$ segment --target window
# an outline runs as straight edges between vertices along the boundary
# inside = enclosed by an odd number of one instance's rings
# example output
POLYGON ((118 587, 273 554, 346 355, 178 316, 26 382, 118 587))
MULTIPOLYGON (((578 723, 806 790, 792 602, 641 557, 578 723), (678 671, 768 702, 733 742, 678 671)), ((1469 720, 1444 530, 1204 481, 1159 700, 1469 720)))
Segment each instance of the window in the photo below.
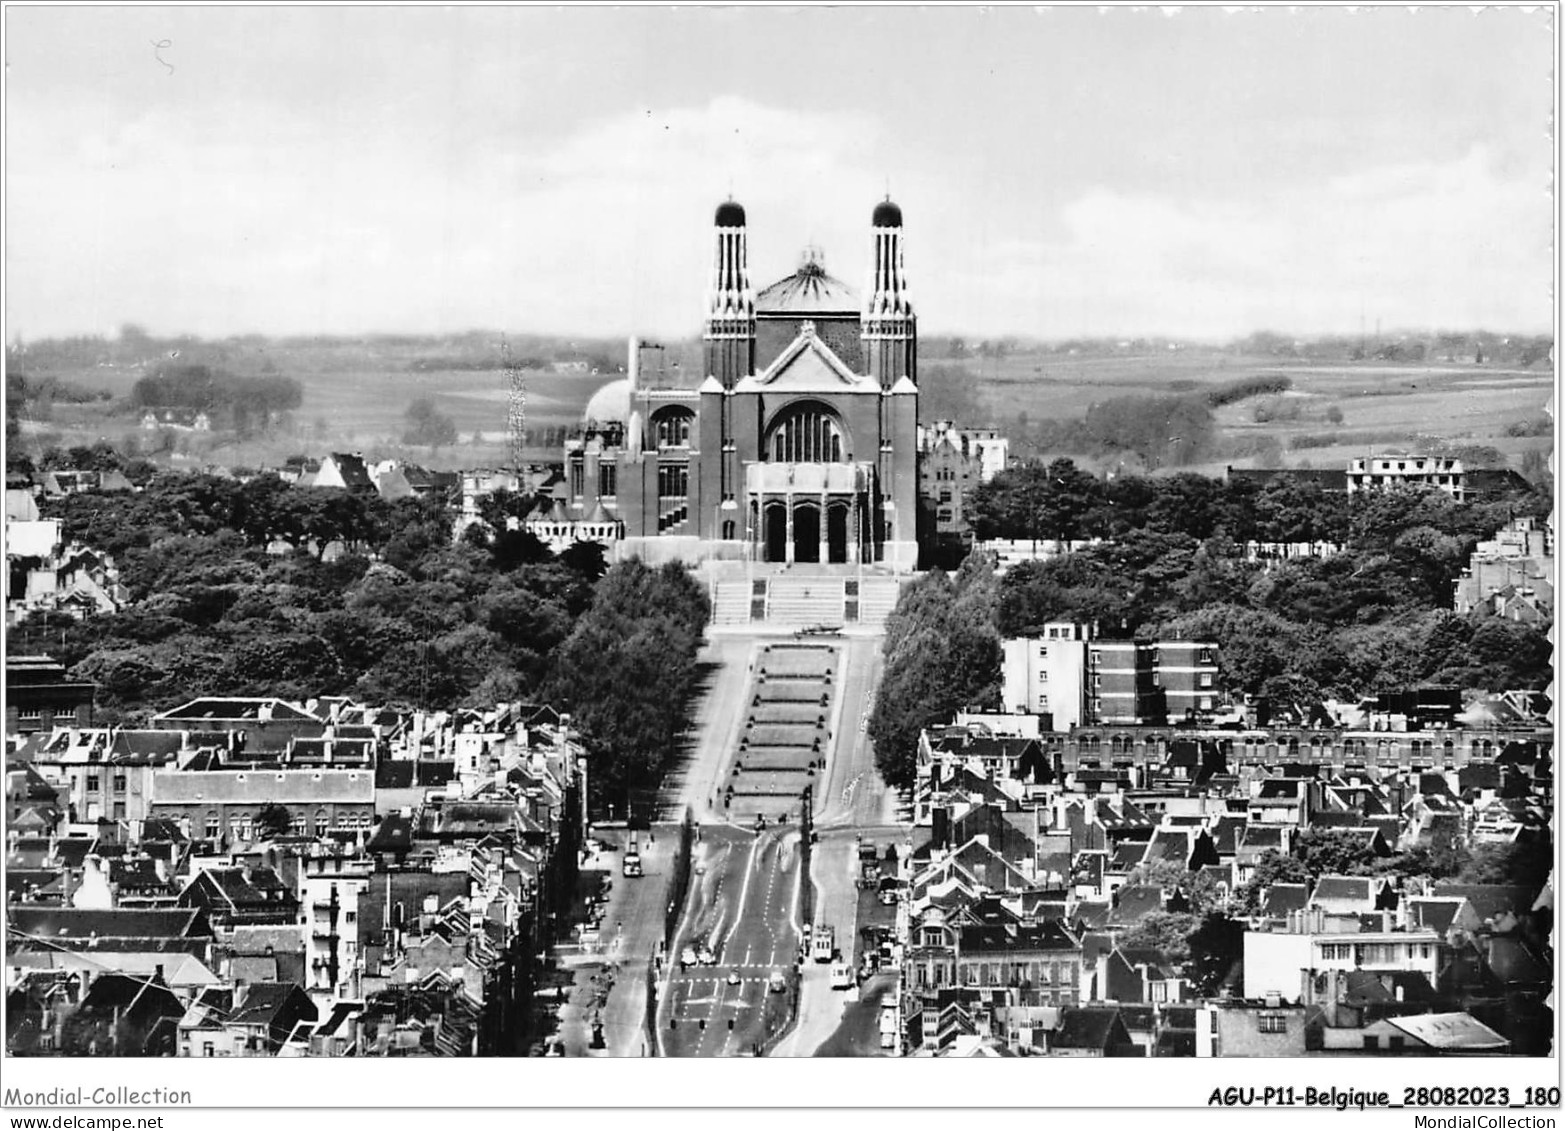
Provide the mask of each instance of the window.
POLYGON ((100 788, 100 775, 96 773, 89 773, 86 776, 85 790, 90 793, 98 792, 100 788))
POLYGON ((1262 1013, 1259 1018, 1259 1031, 1264 1034, 1282 1034, 1287 1032, 1286 1014, 1276 1013, 1262 1013))
POLYGON ((18 712, 19 718, 25 720, 41 720, 43 712, 40 708, 20 708, 18 712))
POLYGON ((1038 657, 1040 660, 1044 660, 1048 658, 1048 648, 1045 644, 1038 647, 1038 657))
POLYGON ((1049 676, 1049 672, 1046 670, 1042 670, 1037 673, 1038 682, 1048 682, 1049 676))
POLYGON ((212 1058, 216 1055, 213 1042, 207 1041, 202 1043, 202 1058, 212 1058))
POLYGON ((584 493, 584 465, 580 459, 574 459, 570 467, 570 493, 573 498, 581 498, 584 493))
POLYGON ((112 782, 113 791, 122 793, 127 790, 127 775, 123 772, 114 772, 112 782))
POLYGON ((598 494, 600 498, 611 498, 616 496, 617 478, 617 466, 611 462, 604 461, 599 464, 599 471, 598 494))
POLYGON ((1090 662, 1095 665, 1098 665, 1102 663, 1102 653, 1098 650, 1092 650, 1090 657, 1090 662))
POLYGON ((722 540, 733 540, 736 535, 736 523, 732 520, 725 520, 722 525, 722 540))
POLYGON ((952 490, 949 488, 942 488, 939 493, 938 501, 943 504, 949 504, 952 500, 952 490))
POLYGON ((953 512, 949 507, 939 509, 936 516, 939 523, 948 523, 953 521, 953 512))
POLYGON ((214 816, 209 816, 205 822, 205 839, 211 840, 215 840, 220 836, 221 826, 218 817, 214 816))
POLYGON ((1388 1037, 1388 1047, 1394 1051, 1400 1051, 1404 1049, 1406 1044, 1405 1037, 1393 1035, 1388 1037))
POLYGON ((771 441, 772 460, 779 462, 817 463, 842 461, 844 449, 843 435, 835 417, 821 407, 803 406, 788 411, 773 429, 771 441))
POLYGON ((1379 1040, 1378 1036, 1370 1035, 1363 1036, 1363 1046, 1365 1050, 1379 1049, 1379 1040))
POLYGON ((688 494, 688 486, 689 472, 688 465, 667 464, 658 467, 658 495, 662 499, 685 498, 688 494))
POLYGON ((1049 699, 1047 694, 1040 694, 1038 697, 1038 708, 1041 710, 1047 710, 1049 707, 1049 699))
POLYGON ((315 832, 316 836, 325 836, 330 827, 330 822, 329 815, 326 810, 322 809, 317 811, 314 822, 315 832))
POLYGON ((658 449, 680 448, 689 447, 692 417, 690 413, 679 411, 671 411, 660 414, 655 421, 655 441, 658 449))
POLYGON ((1202 688, 1211 688, 1213 684, 1212 674, 1203 672, 1200 676, 1199 685, 1202 688))

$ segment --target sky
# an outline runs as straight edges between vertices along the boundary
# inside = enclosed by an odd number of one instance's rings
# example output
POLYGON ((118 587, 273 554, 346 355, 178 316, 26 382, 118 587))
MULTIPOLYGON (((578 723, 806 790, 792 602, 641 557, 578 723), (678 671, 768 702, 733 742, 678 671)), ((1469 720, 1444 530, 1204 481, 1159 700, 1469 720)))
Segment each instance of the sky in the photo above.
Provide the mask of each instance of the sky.
POLYGON ((716 204, 731 194, 748 209, 751 281, 757 289, 793 270, 806 244, 822 248, 828 270, 861 289, 868 270, 870 211, 889 192, 905 212, 907 268, 922 332, 1045 337, 1151 335, 1217 340, 1260 330, 1309 335, 1383 326, 1545 332, 1551 327, 1553 30, 1547 10, 946 8, 6 8, 5 305, 7 340, 142 327, 161 335, 439 333, 483 329, 604 336, 699 333, 716 204))

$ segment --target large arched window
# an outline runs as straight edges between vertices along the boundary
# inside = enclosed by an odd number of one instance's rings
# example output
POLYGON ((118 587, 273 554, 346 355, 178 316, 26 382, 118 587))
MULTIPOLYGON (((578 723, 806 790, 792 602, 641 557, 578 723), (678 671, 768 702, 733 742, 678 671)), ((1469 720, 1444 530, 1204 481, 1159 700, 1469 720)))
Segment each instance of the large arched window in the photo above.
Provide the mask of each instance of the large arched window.
POLYGON ((685 448, 689 446, 693 419, 693 414, 685 409, 674 408, 661 410, 653 418, 654 441, 658 450, 673 448, 685 448))
POLYGON ((840 422, 834 413, 819 404, 803 404, 787 409, 772 426, 769 444, 770 457, 774 462, 797 463, 841 462, 845 459, 846 441, 840 422))

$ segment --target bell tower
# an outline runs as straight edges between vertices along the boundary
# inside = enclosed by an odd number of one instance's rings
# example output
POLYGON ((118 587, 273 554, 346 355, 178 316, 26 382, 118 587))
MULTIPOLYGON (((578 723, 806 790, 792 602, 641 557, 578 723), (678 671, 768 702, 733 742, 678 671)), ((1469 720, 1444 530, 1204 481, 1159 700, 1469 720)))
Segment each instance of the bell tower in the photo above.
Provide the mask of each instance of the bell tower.
POLYGON ((904 376, 916 385, 916 322, 905 271, 901 209, 888 198, 875 207, 872 219, 872 251, 868 296, 861 323, 861 337, 868 374, 877 380, 882 389, 891 389, 904 376))
POLYGON ((756 328, 754 298, 748 277, 746 215, 742 206, 730 199, 717 208, 715 220, 715 258, 703 334, 706 377, 715 377, 726 390, 754 370, 756 328))

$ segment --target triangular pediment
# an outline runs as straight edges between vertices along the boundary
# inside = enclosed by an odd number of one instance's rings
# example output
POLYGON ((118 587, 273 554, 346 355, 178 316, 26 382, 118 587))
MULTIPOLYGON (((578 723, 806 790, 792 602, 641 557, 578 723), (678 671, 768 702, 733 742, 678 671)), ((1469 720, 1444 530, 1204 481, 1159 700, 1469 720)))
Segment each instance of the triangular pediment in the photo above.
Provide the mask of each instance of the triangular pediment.
POLYGON ((816 334, 812 323, 806 322, 795 340, 761 373, 740 383, 740 387, 763 388, 770 392, 840 392, 872 385, 868 378, 857 374, 816 334))

